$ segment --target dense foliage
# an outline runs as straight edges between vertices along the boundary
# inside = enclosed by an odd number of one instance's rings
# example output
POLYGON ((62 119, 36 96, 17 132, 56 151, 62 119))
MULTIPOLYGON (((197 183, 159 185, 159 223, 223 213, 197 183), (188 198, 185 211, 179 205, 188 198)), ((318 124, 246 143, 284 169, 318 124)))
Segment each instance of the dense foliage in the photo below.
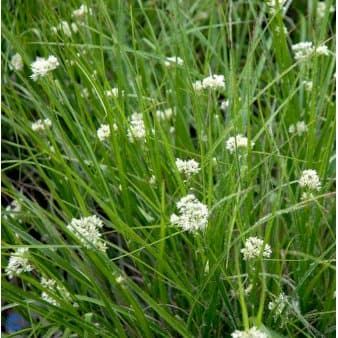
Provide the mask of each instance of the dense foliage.
POLYGON ((7 336, 53 337, 334 337, 335 330, 335 30, 333 1, 307 1, 129 0, 69 1, 3 1, 2 16, 2 281, 3 316, 18 312, 26 322, 21 331, 7 336))

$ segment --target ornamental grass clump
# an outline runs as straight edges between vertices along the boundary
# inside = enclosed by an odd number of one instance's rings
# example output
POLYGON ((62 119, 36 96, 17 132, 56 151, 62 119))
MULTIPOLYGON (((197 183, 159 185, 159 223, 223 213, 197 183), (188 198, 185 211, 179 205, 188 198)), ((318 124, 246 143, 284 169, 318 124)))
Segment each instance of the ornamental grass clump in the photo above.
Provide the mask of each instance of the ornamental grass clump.
POLYGON ((192 1, 97 1, 2 1, 2 66, 1 70, 2 138, 2 278, 3 336, 20 337, 92 337, 115 338, 190 337, 240 338, 335 337, 335 274, 336 106, 334 2, 330 0, 312 1, 271 0, 227 1, 206 0, 192 1), (13 316, 22 320, 11 326, 13 316))

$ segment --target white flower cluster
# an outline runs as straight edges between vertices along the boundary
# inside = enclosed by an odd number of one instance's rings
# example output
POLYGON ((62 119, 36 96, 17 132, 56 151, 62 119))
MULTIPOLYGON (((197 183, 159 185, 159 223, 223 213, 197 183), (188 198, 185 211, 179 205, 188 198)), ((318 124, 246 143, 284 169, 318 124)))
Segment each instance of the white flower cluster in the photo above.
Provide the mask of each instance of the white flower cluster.
POLYGON ((74 31, 74 33, 77 33, 78 31, 78 26, 73 22, 69 25, 70 24, 66 21, 61 21, 59 25, 55 27, 56 26, 51 27, 52 32, 55 34, 59 31, 64 34, 68 37, 71 37, 74 31))
POLYGON ((28 248, 19 248, 10 256, 8 264, 5 270, 7 276, 11 279, 15 276, 19 275, 24 272, 29 272, 33 270, 33 266, 29 264, 28 255, 28 248))
POLYGON ((12 56, 9 67, 11 68, 9 69, 13 69, 17 71, 21 71, 23 69, 24 65, 23 60, 20 54, 17 53, 12 56))
POLYGON ((305 41, 307 42, 300 42, 291 46, 292 49, 295 53, 295 59, 298 60, 304 59, 306 58, 314 52, 314 47, 312 42, 311 42, 305 41))
POLYGON ((60 298, 70 301, 71 300, 71 296, 70 294, 65 287, 58 285, 56 281, 52 279, 47 279, 43 277, 42 277, 40 281, 42 287, 47 288, 48 292, 43 291, 41 294, 41 298, 45 301, 55 306, 60 306, 60 305, 53 294, 57 293, 60 298))
POLYGON ((303 81, 304 88, 307 92, 311 92, 313 87, 313 82, 311 81, 303 81))
POLYGON ((73 17, 78 20, 83 20, 88 14, 92 15, 92 9, 87 7, 87 5, 83 4, 82 4, 79 9, 77 9, 72 12, 72 17, 73 17))
POLYGON ((127 136, 128 136, 130 142, 132 143, 135 141, 145 141, 146 134, 145 123, 144 125, 143 115, 140 113, 133 113, 130 118, 129 121, 130 124, 127 136))
POLYGON ((292 299, 284 294, 282 291, 274 300, 269 302, 268 304, 268 308, 271 312, 272 310, 273 316, 275 321, 280 321, 281 328, 288 319, 293 312, 300 312, 298 300, 294 299, 292 299))
POLYGON ((301 188, 307 188, 310 190, 315 190, 319 191, 321 187, 321 183, 320 181, 317 173, 316 170, 308 169, 310 170, 304 170, 298 182, 301 188))
POLYGON ((327 46, 325 45, 321 45, 319 46, 315 49, 316 55, 321 55, 328 56, 329 54, 329 50, 327 46))
POLYGON ((275 301, 270 301, 268 304, 268 308, 269 310, 274 312, 274 316, 276 316, 277 317, 281 315, 286 308, 288 304, 288 300, 286 295, 282 292, 273 300, 275 301))
POLYGON ((281 30, 279 26, 276 27, 275 30, 276 33, 278 34, 282 33, 280 32, 283 31, 283 32, 286 36, 288 34, 288 30, 287 29, 283 24, 282 29, 283 30, 281 30))
MULTIPOLYGON (((236 150, 241 148, 244 149, 248 148, 248 139, 240 134, 239 134, 234 137, 230 137, 226 142, 226 148, 231 154, 235 152, 236 150)), ((255 146, 254 145, 254 143, 252 140, 251 142, 251 147, 255 146)))
POLYGON ((221 102, 220 109, 224 111, 229 107, 229 100, 224 100, 221 102))
POLYGON ((37 57, 35 61, 31 64, 32 71, 33 73, 30 77, 35 81, 39 79, 37 78, 44 77, 51 71, 54 70, 59 66, 59 62, 57 58, 55 56, 51 55, 47 58, 37 57))
POLYGON ((312 42, 306 41, 304 42, 300 42, 296 44, 292 45, 292 47, 291 47, 295 54, 294 56, 296 61, 297 60, 304 60, 311 56, 312 55, 322 55, 326 56, 329 55, 329 51, 327 46, 325 45, 321 45, 315 48, 312 42))
POLYGON ((199 163, 193 159, 187 160, 183 160, 179 158, 177 158, 176 161, 176 165, 179 172, 184 175, 188 178, 190 178, 193 174, 197 174, 200 170, 199 165, 199 163))
POLYGON ((182 66, 184 63, 183 59, 179 57, 174 56, 172 57, 167 57, 164 63, 165 66, 168 67, 172 67, 174 65, 182 66))
POLYGON ((78 219, 73 218, 70 223, 67 227, 71 232, 75 234, 86 248, 90 249, 94 247, 101 251, 106 251, 106 247, 105 243, 101 240, 101 233, 98 231, 103 227, 103 223, 101 219, 95 215, 91 216, 78 219))
POLYGON ((47 119, 42 120, 40 119, 35 122, 34 121, 31 125, 32 130, 36 132, 43 132, 49 129, 52 125, 52 124, 51 120, 47 118, 47 119))
POLYGON ((312 192, 310 192, 306 191, 308 192, 303 192, 301 196, 301 201, 305 201, 312 200, 316 197, 315 196, 312 192))
MULTIPOLYGON (((16 218, 21 211, 22 210, 21 206, 17 200, 13 200, 10 204, 6 206, 5 210, 6 212, 3 216, 4 219, 8 219, 8 215, 13 218, 16 218)), ((18 220, 21 224, 21 220, 19 219, 18 220)))
POLYGON ((271 248, 269 244, 265 244, 263 248, 264 243, 265 242, 261 239, 257 237, 248 237, 250 238, 246 239, 245 246, 242 250, 241 248, 241 252, 243 255, 243 259, 246 260, 253 259, 259 257, 261 253, 263 257, 269 258, 270 257, 272 253, 271 248))
POLYGON ((117 278, 116 276, 116 283, 121 284, 125 282, 125 277, 121 275, 120 274, 117 278))
POLYGON ((267 0, 266 5, 267 3, 269 13, 272 15, 274 15, 277 13, 278 9, 281 10, 283 15, 286 11, 286 7, 284 7, 284 6, 287 1, 288 0, 267 0))
MULTIPOLYGON (((117 88, 113 88, 110 90, 106 90, 105 93, 107 97, 118 97, 119 93, 119 89, 117 88)), ((125 94, 124 90, 122 90, 121 93, 123 95, 125 94)))
POLYGON ((244 331, 241 331, 237 330, 231 334, 232 338, 268 338, 268 335, 265 333, 261 331, 254 326, 248 330, 244 331))
MULTIPOLYGON (((326 1, 318 1, 316 11, 317 17, 321 19, 325 16, 327 6, 325 2, 326 1)), ((335 10, 334 6, 331 5, 328 11, 331 13, 335 11, 335 10)))
POLYGON ((154 185, 156 183, 156 179, 155 175, 152 175, 149 180, 149 184, 154 185))
POLYGON ((90 94, 88 89, 86 88, 82 88, 80 94, 81 97, 84 98, 89 98, 90 94))
POLYGON ((13 200, 6 208, 5 210, 10 213, 16 213, 21 212, 21 206, 18 202, 17 200, 13 200))
POLYGON ((270 301, 268 305, 268 309, 274 313, 274 316, 275 320, 280 316, 281 316, 288 306, 288 299, 286 295, 282 292, 272 301, 270 301))
POLYGON ((211 89, 217 89, 219 88, 224 89, 225 87, 225 80, 224 75, 215 75, 215 74, 207 77, 201 81, 196 81, 193 85, 194 90, 197 91, 201 91, 201 90, 210 88, 211 89))
POLYGON ((164 120, 168 119, 167 120, 171 119, 174 115, 175 113, 175 109, 169 108, 168 108, 163 111, 159 110, 156 110, 156 115, 159 119, 164 120))
POLYGON ((172 225, 181 227, 183 230, 193 232, 206 229, 208 222, 208 207, 202 203, 192 194, 189 194, 184 197, 182 197, 180 201, 176 203, 180 215, 172 214, 170 218, 170 221, 172 225))
POLYGON ((97 135, 100 141, 104 141, 105 139, 109 138, 110 134, 110 126, 107 124, 102 124, 98 130, 97 131, 97 135))
POLYGON ((295 125, 293 124, 290 125, 288 129, 289 133, 294 134, 298 135, 296 136, 300 136, 304 133, 308 131, 308 128, 304 121, 298 121, 295 125))
MULTIPOLYGON (((107 124, 103 124, 98 128, 97 133, 97 135, 100 141, 103 141, 110 137, 110 133, 111 135, 110 126, 107 124)), ((114 123, 113 126, 113 130, 116 131, 118 130, 118 127, 116 123, 114 123)))

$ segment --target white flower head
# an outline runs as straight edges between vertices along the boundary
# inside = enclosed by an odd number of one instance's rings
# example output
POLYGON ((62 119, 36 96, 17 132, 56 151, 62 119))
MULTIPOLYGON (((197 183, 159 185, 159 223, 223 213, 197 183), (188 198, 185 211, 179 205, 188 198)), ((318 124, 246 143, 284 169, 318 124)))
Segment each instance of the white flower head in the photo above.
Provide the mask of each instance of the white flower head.
POLYGON ((286 307, 287 307, 287 303, 288 301, 286 296, 282 291, 274 300, 269 302, 268 307, 269 310, 274 311, 279 317, 283 312, 286 307))
POLYGON ((330 51, 329 50, 327 46, 323 44, 323 45, 318 46, 315 51, 317 55, 321 55, 328 56, 330 51))
POLYGON ((229 107, 229 100, 222 100, 220 107, 220 109, 224 111, 228 109, 227 108, 229 107))
POLYGON ((47 118, 47 119, 42 120, 40 119, 32 123, 31 126, 32 130, 36 132, 43 132, 49 129, 52 125, 52 124, 51 120, 47 118))
POLYGON ((78 219, 73 218, 70 223, 67 227, 73 234, 77 236, 85 248, 91 249, 94 247, 101 251, 106 251, 106 247, 105 243, 101 240, 101 233, 98 231, 103 227, 103 223, 101 219, 95 215, 91 216, 78 219))
POLYGON ((60 21, 62 22, 58 25, 58 29, 64 33, 67 37, 71 37, 72 36, 72 32, 70 27, 67 21, 60 21))
POLYGON ((52 279, 47 279, 43 277, 42 277, 40 281, 40 283, 42 287, 47 289, 48 291, 49 292, 43 291, 41 294, 41 298, 45 301, 55 306, 60 306, 60 305, 55 298, 51 294, 56 288, 56 281, 52 279))
POLYGON ((78 28, 77 24, 73 22, 71 24, 71 28, 74 33, 77 33, 79 29, 78 28))
POLYGON ((288 131, 291 135, 292 134, 296 132, 296 128, 294 124, 291 124, 288 129, 288 131))
POLYGON ((202 91, 203 90, 203 86, 202 81, 199 80, 197 81, 196 82, 192 84, 193 88, 196 92, 202 91))
POLYGON ((291 48, 295 54, 294 56, 296 60, 303 60, 309 57, 313 53, 315 49, 312 42, 306 41, 304 42, 300 42, 296 44, 293 44, 291 48))
POLYGON ((168 120, 172 118, 175 113, 175 109, 169 108, 168 108, 163 111, 159 110, 156 110, 156 115, 159 119, 164 120, 168 120))
POLYGON ((289 308, 289 301, 287 296, 282 292, 274 299, 274 300, 269 302, 268 307, 269 310, 273 312, 274 319, 277 320, 282 314, 287 317, 288 317, 290 311, 289 308))
POLYGON ((243 253, 243 259, 246 260, 254 259, 258 257, 262 254, 262 256, 268 258, 270 257, 272 253, 271 248, 269 244, 265 244, 263 248, 264 243, 265 242, 261 239, 257 237, 250 237, 246 239, 245 243, 245 247, 241 250, 242 255, 243 253))
POLYGON ((254 325, 253 327, 248 330, 244 331, 235 330, 237 331, 235 331, 231 334, 232 338, 268 338, 268 335, 255 327, 254 325))
POLYGON ((225 87, 225 80, 224 75, 220 75, 212 74, 211 75, 205 78, 201 81, 196 81, 193 85, 194 90, 198 92, 204 89, 224 89, 225 87))
POLYGON ((9 279, 11 279, 15 276, 17 276, 24 272, 29 272, 33 270, 33 266, 29 264, 28 255, 28 248, 19 248, 10 256, 8 264, 5 270, 6 274, 7 275, 9 279))
POLYGON ((176 205, 179 211, 179 216, 172 214, 170 218, 170 221, 173 226, 177 226, 181 227, 184 231, 196 232, 199 230, 205 230, 208 224, 208 207, 202 203, 192 194, 188 194, 179 201, 176 205))
POLYGON ((68 301, 71 301, 71 296, 70 294, 64 286, 59 286, 55 279, 47 279, 43 277, 42 277, 40 281, 42 287, 46 289, 47 289, 48 292, 44 291, 41 293, 41 298, 45 301, 55 306, 60 306, 59 302, 57 301, 57 297, 61 298, 68 301))
POLYGON ((89 94, 90 96, 88 88, 85 88, 85 87, 81 89, 80 96, 83 98, 89 98, 89 94))
POLYGON ((285 323, 289 320, 290 316, 294 313, 300 313, 299 302, 297 299, 293 299, 290 297, 284 294, 284 292, 282 292, 277 296, 275 296, 273 300, 268 303, 268 309, 272 312, 274 320, 274 321, 278 321, 280 323, 280 327, 283 327, 285 323))
POLYGON ((48 73, 55 69, 59 66, 59 62, 57 58, 52 55, 47 58, 37 57, 35 61, 31 64, 32 72, 31 78, 35 81, 41 77, 45 77, 48 73))
POLYGON ((283 15, 286 11, 286 7, 284 6, 287 0, 267 0, 267 4, 269 12, 271 15, 275 15, 276 14, 278 9, 281 10, 282 10, 283 15))
POLYGON ((132 143, 135 141, 145 141, 146 135, 146 131, 142 113, 133 113, 130 118, 129 121, 129 127, 127 136, 128 136, 130 142, 132 143))
MULTIPOLYGON (((118 97, 119 93, 119 89, 115 87, 115 88, 110 89, 112 90, 106 90, 105 93, 108 97, 118 97)), ((123 95, 125 94, 124 90, 122 90, 121 93, 123 95)))
POLYGON ((209 261, 208 259, 205 265, 204 272, 206 274, 208 274, 210 270, 209 264, 209 261))
POLYGON ((107 124, 102 124, 98 130, 97 131, 97 135, 100 141, 103 141, 110 137, 110 126, 107 124))
POLYGON ((311 192, 303 192, 301 196, 301 201, 309 201, 314 200, 315 197, 313 193, 311 192))
POLYGON ((204 89, 210 88, 213 89, 221 88, 225 88, 225 82, 224 75, 215 75, 215 74, 207 77, 202 81, 202 85, 204 89))
POLYGON ((298 136, 302 136, 302 134, 306 133, 308 130, 308 128, 304 121, 298 121, 295 125, 293 124, 290 125, 288 131, 290 132, 288 133, 294 134, 294 133, 298 136))
MULTIPOLYGON (((288 31, 286 27, 283 25, 282 28, 283 33, 286 35, 287 35, 288 31)), ((282 33, 281 32, 281 30, 279 26, 278 25, 275 29, 275 32, 278 34, 282 33)))
MULTIPOLYGON (((248 148, 248 139, 240 134, 239 134, 234 137, 230 137, 226 142, 226 149, 232 154, 237 150, 235 149, 242 150, 240 149, 246 150, 244 149, 248 148)), ((251 147, 255 146, 254 145, 254 143, 252 140, 251 142, 251 147)))
POLYGON ((296 123, 296 127, 297 133, 298 135, 302 135, 304 133, 308 131, 308 128, 304 121, 299 121, 296 123))
POLYGON ((75 61, 73 60, 67 59, 66 58, 65 63, 71 65, 69 66, 74 66, 75 65, 75 61))
POLYGON ((149 184, 154 185, 156 183, 156 179, 155 175, 152 175, 149 180, 149 184))
POLYGON ((22 209, 21 206, 18 201, 14 199, 6 208, 5 210, 11 213, 17 213, 21 212, 22 209))
POLYGON ((317 170, 308 169, 310 170, 304 170, 298 182, 301 188, 307 188, 310 190, 315 190, 319 191, 321 187, 321 183, 318 175, 316 171, 317 170))
POLYGON ((304 88, 307 92, 311 92, 313 87, 313 82, 311 81, 303 81, 304 88))
POLYGON ((22 71, 22 70, 24 66, 23 60, 20 54, 17 53, 13 55, 10 62, 10 69, 13 69, 17 71, 22 71))
POLYGON ((167 57, 165 61, 164 60, 164 65, 167 67, 171 67, 175 65, 182 66, 184 62, 182 58, 174 56, 172 57, 167 57))
POLYGON ((125 279, 126 278, 121 275, 117 276, 119 277, 115 277, 117 278, 115 279, 118 284, 120 284, 124 283, 125 279))
POLYGON ((83 4, 82 4, 79 9, 74 10, 72 14, 72 18, 73 17, 78 20, 83 20, 88 14, 92 15, 92 9, 87 7, 87 5, 83 4))
POLYGON ((199 164, 198 162, 193 159, 187 160, 183 160, 179 158, 177 158, 176 161, 176 165, 179 172, 180 173, 186 176, 189 178, 193 175, 198 173, 200 171, 199 164))
POLYGON ((296 44, 292 45, 292 47, 291 47, 295 54, 294 56, 296 61, 297 60, 302 60, 302 61, 308 58, 313 55, 321 55, 328 56, 329 54, 329 50, 327 46, 323 44, 316 47, 314 47, 312 42, 307 41, 305 42, 300 42, 296 44))
MULTIPOLYGON (((318 1, 317 4, 316 12, 316 16, 320 19, 322 19, 325 15, 327 6, 325 2, 326 1, 318 1)), ((329 13, 334 12, 335 10, 334 6, 331 5, 329 9, 329 13)))

